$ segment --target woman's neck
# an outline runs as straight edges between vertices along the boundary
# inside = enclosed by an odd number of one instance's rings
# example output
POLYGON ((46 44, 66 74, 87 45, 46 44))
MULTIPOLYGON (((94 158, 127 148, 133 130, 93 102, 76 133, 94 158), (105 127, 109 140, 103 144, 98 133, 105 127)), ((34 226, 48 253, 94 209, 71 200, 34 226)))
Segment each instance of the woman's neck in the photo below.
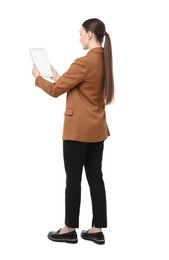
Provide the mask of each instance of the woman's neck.
POLYGON ((93 41, 94 42, 90 42, 89 47, 89 49, 100 47, 102 47, 100 43, 93 41))

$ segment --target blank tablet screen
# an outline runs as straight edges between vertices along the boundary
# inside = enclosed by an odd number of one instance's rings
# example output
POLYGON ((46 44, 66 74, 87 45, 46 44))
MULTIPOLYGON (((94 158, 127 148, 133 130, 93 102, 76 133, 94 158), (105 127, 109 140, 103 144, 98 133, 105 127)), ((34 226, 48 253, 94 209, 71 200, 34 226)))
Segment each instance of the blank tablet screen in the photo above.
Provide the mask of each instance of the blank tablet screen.
POLYGON ((29 49, 32 59, 33 63, 34 63, 40 72, 40 75, 44 77, 53 77, 53 76, 48 59, 46 52, 44 48, 31 48, 29 49))

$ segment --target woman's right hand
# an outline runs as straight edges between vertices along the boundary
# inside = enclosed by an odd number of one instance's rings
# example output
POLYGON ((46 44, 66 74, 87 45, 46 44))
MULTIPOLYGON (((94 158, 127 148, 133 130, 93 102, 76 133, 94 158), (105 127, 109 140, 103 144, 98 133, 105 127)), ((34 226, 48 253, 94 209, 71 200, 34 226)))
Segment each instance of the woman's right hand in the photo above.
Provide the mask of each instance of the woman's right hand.
POLYGON ((53 66, 52 65, 50 66, 53 74, 53 77, 51 77, 52 80, 57 81, 60 76, 59 75, 53 66))

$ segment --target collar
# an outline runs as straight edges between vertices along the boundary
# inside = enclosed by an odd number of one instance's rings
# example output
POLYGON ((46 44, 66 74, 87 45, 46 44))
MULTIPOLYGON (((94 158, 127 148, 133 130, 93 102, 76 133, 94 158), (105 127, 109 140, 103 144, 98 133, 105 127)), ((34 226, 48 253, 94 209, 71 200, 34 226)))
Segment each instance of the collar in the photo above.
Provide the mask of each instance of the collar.
POLYGON ((102 47, 96 47, 91 49, 87 52, 90 53, 103 53, 104 52, 104 48, 102 47))

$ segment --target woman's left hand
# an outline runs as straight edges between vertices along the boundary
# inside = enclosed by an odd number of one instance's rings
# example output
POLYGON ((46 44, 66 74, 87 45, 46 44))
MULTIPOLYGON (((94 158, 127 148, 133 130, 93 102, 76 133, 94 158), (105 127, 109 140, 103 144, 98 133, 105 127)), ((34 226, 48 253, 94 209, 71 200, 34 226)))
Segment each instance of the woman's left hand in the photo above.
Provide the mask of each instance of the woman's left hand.
POLYGON ((40 77, 40 73, 36 66, 34 64, 32 71, 32 73, 35 78, 36 79, 39 75, 40 77))

